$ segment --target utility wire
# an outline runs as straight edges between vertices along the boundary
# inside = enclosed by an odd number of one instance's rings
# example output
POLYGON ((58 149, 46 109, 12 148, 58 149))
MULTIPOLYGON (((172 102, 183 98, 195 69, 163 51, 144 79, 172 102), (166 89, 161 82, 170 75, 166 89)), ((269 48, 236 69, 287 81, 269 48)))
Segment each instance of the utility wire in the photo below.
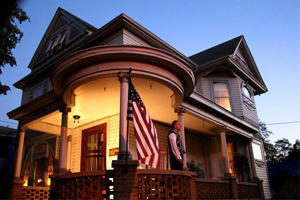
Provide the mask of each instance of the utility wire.
POLYGON ((300 123, 300 121, 293 121, 289 122, 285 122, 271 123, 265 125, 276 125, 287 124, 296 123, 300 123))

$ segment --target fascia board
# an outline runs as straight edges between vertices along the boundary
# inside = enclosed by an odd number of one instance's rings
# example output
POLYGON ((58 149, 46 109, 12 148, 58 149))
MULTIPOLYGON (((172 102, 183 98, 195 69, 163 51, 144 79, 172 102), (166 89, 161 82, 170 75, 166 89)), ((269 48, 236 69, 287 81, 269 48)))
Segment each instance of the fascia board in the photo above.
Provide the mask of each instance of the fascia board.
MULTIPOLYGON (((227 110, 215 103, 198 94, 194 92, 190 95, 189 99, 195 102, 197 102, 197 106, 199 106, 199 104, 213 110, 217 113, 228 118, 229 118, 237 123, 254 131, 254 132, 258 132, 259 131, 258 127, 255 126, 245 121, 237 116, 231 112, 227 110)), ((211 116, 211 119, 214 119, 213 121, 220 125, 225 125, 229 123, 218 117, 218 119, 215 119, 217 117, 212 117, 214 115, 210 114, 208 114, 211 116)), ((183 101, 182 106, 186 105, 188 107, 186 102, 184 102, 183 101)))

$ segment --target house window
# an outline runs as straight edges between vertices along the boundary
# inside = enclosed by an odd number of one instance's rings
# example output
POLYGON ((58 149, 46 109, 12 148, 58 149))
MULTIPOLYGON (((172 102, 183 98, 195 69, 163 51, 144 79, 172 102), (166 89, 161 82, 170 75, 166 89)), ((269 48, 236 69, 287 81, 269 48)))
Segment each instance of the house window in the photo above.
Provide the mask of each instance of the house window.
POLYGON ((63 32, 59 34, 48 42, 48 45, 46 51, 47 56, 48 56, 60 49, 65 45, 66 41, 66 31, 63 32))
POLYGON ((250 99, 251 97, 252 96, 250 91, 248 87, 247 86, 243 84, 242 87, 242 91, 244 95, 245 96, 250 99))
POLYGON ((262 155, 261 145, 260 145, 256 143, 252 143, 253 154, 255 159, 262 160, 263 160, 262 155))
POLYGON ((50 80, 48 80, 44 81, 45 82, 38 84, 40 85, 34 86, 34 87, 30 89, 29 100, 30 101, 42 95, 43 94, 47 93, 48 91, 52 90, 52 87, 50 83, 50 80))
POLYGON ((221 106, 230 111, 232 111, 230 100, 229 90, 228 86, 228 82, 223 81, 221 82, 213 82, 213 89, 214 99, 215 103, 219 104, 221 106))
POLYGON ((232 142, 228 142, 227 145, 228 156, 230 168, 230 173, 235 174, 234 163, 234 156, 237 152, 237 149, 235 143, 232 142))
POLYGON ((52 180, 48 177, 54 173, 54 160, 53 153, 47 144, 40 144, 30 150, 27 155, 28 155, 27 161, 24 168, 23 174, 23 178, 24 182, 23 186, 50 186, 52 180))

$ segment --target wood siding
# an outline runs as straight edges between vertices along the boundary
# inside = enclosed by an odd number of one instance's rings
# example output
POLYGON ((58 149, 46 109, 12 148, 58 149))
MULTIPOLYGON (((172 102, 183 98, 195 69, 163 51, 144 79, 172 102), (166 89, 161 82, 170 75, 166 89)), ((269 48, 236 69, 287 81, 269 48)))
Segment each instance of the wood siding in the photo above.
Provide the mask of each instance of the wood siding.
POLYGON ((111 35, 107 38, 100 42, 99 45, 120 45, 122 44, 129 45, 144 46, 151 47, 151 45, 140 38, 133 34, 129 31, 125 29, 122 29, 111 35))
POLYGON ((265 163, 261 163, 258 165, 259 164, 254 165, 256 166, 257 175, 260 180, 263 180, 263 184, 264 194, 266 199, 270 199, 271 197, 271 193, 270 189, 268 176, 267 169, 267 165, 265 163))
POLYGON ((116 157, 118 156, 113 156, 109 157, 109 151, 110 145, 114 145, 114 147, 119 145, 119 114, 117 114, 112 116, 101 119, 95 121, 81 126, 77 128, 73 129, 72 142, 72 146, 71 150, 72 154, 71 159, 71 171, 74 172, 80 172, 81 152, 82 135, 82 131, 89 128, 105 123, 107 123, 107 143, 106 156, 107 160, 106 165, 106 169, 112 169, 111 165, 111 161, 118 158, 116 157))
MULTIPOLYGON (((229 88, 231 103, 232 112, 246 121, 255 125, 259 124, 258 123, 258 119, 255 102, 254 96, 252 96, 251 101, 253 105, 254 108, 250 107, 246 102, 242 92, 241 88, 244 83, 244 80, 237 76, 236 74, 233 76, 229 74, 225 73, 213 73, 209 75, 204 77, 200 74, 197 75, 197 84, 194 91, 212 101, 214 101, 213 93, 212 82, 217 81, 227 81, 229 85, 229 88)), ((253 94, 253 90, 249 85, 248 87, 252 90, 252 94, 253 94)))

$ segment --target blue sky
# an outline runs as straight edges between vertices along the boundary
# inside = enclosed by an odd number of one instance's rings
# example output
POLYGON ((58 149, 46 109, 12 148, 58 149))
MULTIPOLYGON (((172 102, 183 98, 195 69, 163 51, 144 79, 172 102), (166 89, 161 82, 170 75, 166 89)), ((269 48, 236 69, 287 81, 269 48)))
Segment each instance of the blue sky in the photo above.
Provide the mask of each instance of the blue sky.
MULTIPOLYGON (((31 20, 20 25, 20 29, 25 33, 21 42, 13 52, 17 60, 18 66, 12 68, 6 65, 0 78, 4 84, 10 85, 12 89, 7 96, 0 95, 0 125, 4 126, 17 127, 16 121, 8 119, 6 113, 20 106, 21 98, 21 91, 11 86, 31 71, 27 67, 34 53, 58 7, 61 7, 96 27, 99 28, 123 12, 188 57, 189 56, 231 39, 240 35, 244 36, 269 91, 265 94, 256 97, 256 102, 259 118, 267 124, 274 123, 300 121, 300 38, 300 1, 296 0, 226 0, 153 0, 149 1, 141 0, 66 0, 62 1, 46 0, 41 1, 33 0, 23 1, 21 6, 27 13, 31 20)), ((272 142, 282 138, 288 138, 292 144, 300 135, 300 123, 291 123, 278 125, 269 125, 268 127, 274 134, 269 138, 272 142)))

